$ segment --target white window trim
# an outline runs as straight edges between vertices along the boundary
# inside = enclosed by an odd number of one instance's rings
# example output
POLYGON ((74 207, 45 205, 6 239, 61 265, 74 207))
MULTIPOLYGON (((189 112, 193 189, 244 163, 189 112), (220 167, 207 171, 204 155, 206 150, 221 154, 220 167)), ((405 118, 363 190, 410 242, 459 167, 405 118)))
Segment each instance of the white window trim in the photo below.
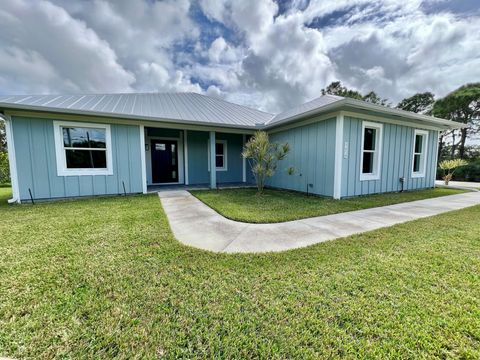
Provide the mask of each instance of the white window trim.
POLYGON ((379 123, 363 121, 362 124, 362 133, 360 159, 360 181, 376 180, 380 180, 381 166, 382 153, 383 131, 383 124, 379 123), (366 174, 362 173, 363 169, 364 138, 365 128, 372 128, 376 129, 378 133, 376 137, 376 141, 374 161, 374 169, 373 173, 366 174))
MULTIPOLYGON (((228 171, 228 153, 227 140, 216 140, 216 144, 220 144, 219 143, 223 144, 224 150, 224 155, 223 153, 224 159, 224 166, 222 167, 216 167, 216 171, 228 171)), ((208 170, 209 172, 211 167, 210 162, 210 140, 208 140, 208 170)))
POLYGON ((411 165, 412 173, 412 178, 418 178, 425 177, 426 172, 426 168, 428 145, 428 138, 429 134, 428 131, 416 129, 415 128, 413 140, 412 155, 412 167, 411 165), (415 173, 414 169, 415 147, 416 135, 421 135, 424 137, 422 143, 422 149, 421 158, 420 171, 416 172, 415 173))
POLYGON ((57 176, 81 176, 104 175, 113 175, 112 145, 111 140, 111 128, 109 124, 81 123, 81 122, 53 121, 54 129, 54 134, 56 154, 57 172, 57 176), (68 169, 66 165, 66 159, 63 138, 62 127, 74 127, 91 128, 106 129, 106 155, 107 169, 68 169))

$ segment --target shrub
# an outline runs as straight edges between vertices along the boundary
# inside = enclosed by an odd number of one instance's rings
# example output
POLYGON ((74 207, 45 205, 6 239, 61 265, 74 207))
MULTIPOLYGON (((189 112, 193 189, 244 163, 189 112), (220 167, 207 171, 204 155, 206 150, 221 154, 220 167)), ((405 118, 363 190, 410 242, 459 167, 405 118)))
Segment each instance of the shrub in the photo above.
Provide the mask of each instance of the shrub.
POLYGON ((248 160, 257 184, 258 194, 262 193, 265 185, 266 179, 274 175, 278 161, 284 159, 289 151, 289 147, 288 143, 282 144, 270 143, 269 138, 267 133, 263 131, 257 131, 253 137, 246 143, 242 153, 242 156, 248 160))
POLYGON ((5 151, 1 151, 0 149, 0 184, 3 183, 9 183, 10 181, 10 176, 8 158, 8 153, 5 151))
MULTIPOLYGON (((463 181, 467 181, 480 182, 480 159, 476 160, 468 163, 468 164, 457 169, 455 173, 455 180, 463 181)), ((437 179, 441 179, 443 175, 443 171, 439 167, 437 174, 437 179)))
POLYGON ((456 169, 460 167, 464 166, 468 164, 465 160, 461 159, 455 159, 451 160, 445 160, 441 162, 440 161, 439 167, 444 173, 442 178, 444 181, 446 186, 449 182, 453 177, 453 175, 456 169))

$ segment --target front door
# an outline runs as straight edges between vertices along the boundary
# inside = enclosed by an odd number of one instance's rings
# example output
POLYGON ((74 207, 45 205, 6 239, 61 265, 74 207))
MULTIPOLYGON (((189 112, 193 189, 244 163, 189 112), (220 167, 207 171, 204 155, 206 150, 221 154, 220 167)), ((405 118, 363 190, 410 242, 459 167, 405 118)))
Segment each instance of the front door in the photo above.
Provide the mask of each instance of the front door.
POLYGON ((152 183, 174 183, 178 182, 178 145, 176 140, 152 140, 151 145, 152 175, 152 183))

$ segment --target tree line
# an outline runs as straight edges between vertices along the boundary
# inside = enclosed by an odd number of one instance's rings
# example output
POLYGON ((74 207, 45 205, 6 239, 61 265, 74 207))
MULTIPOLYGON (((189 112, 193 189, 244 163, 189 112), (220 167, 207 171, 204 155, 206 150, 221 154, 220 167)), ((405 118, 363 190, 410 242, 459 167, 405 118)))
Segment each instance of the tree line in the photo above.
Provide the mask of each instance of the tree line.
POLYGON ((342 85, 340 81, 336 81, 321 90, 322 95, 329 94, 352 98, 376 104, 413 112, 426 115, 430 115, 462 123, 468 126, 464 128, 447 131, 441 133, 439 141, 439 158, 446 157, 454 158, 457 157, 464 159, 478 153, 477 147, 467 146, 466 141, 480 134, 480 83, 471 83, 462 86, 440 99, 436 99, 433 93, 429 92, 417 93, 402 100, 395 106, 387 99, 380 96, 373 91, 371 91, 365 95, 356 90, 350 89, 342 85), (447 145, 447 139, 451 139, 451 143, 447 145), (447 154, 445 150, 449 150, 447 154))

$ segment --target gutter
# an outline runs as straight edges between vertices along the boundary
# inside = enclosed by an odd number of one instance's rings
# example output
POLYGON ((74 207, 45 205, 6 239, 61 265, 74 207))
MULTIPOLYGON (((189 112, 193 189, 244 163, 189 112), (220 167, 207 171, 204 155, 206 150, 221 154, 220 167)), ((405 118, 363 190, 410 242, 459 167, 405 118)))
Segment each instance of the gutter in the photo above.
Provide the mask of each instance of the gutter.
POLYGON ((11 118, 7 115, 0 113, 0 117, 5 121, 5 126, 7 142, 7 148, 9 163, 9 167, 12 189, 12 198, 8 200, 8 204, 16 203, 20 203, 20 199, 18 187, 18 182, 16 164, 15 152, 13 134, 12 129, 11 118))
POLYGON ((278 122, 270 123, 271 120, 266 123, 264 127, 266 129, 270 129, 275 127, 293 122, 300 119, 309 117, 323 113, 336 111, 338 110, 342 110, 343 107, 350 106, 357 109, 361 109, 379 112, 406 119, 425 122, 444 130, 449 129, 458 129, 467 127, 466 124, 457 123, 452 121, 425 115, 417 114, 406 111, 369 103, 362 101, 348 98, 344 98, 324 106, 307 111, 279 121, 278 122))

